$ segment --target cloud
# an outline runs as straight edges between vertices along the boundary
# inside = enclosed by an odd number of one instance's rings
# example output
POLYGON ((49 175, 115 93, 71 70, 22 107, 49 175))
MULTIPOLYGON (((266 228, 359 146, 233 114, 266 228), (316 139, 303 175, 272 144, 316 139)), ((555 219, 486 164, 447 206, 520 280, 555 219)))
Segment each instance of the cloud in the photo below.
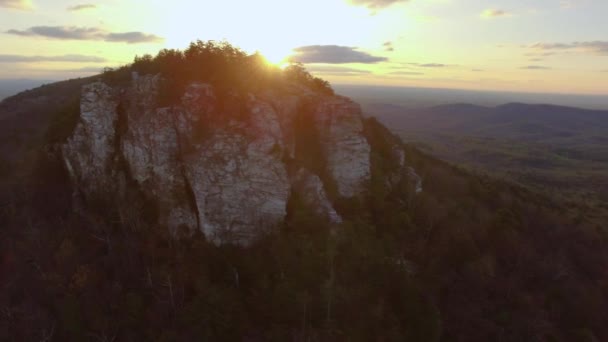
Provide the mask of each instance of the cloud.
POLYGON ((96 9, 97 7, 97 5, 93 4, 81 4, 77 5, 71 6, 66 9, 69 11, 78 11, 90 9, 96 9))
POLYGON ((576 51, 589 52, 598 55, 608 55, 608 41, 587 41, 583 42, 563 43, 538 43, 529 47, 537 50, 546 51, 576 51))
POLYGON ((32 8, 31 1, 29 0, 0 0, 0 8, 7 8, 23 10, 31 9, 32 8))
POLYGON ((7 31, 6 33, 25 37, 33 37, 38 36, 57 39, 74 40, 102 40, 104 35, 104 31, 98 28, 73 27, 55 26, 37 26, 24 30, 18 30, 12 29, 7 31))
POLYGON ((409 76, 418 75, 423 75, 425 74, 421 72, 409 71, 396 71, 392 72, 389 72, 388 75, 405 75, 409 76))
POLYGON ((311 66, 307 67, 307 70, 312 73, 316 73, 326 75, 344 76, 348 76, 367 75, 372 73, 371 71, 367 70, 337 66, 329 65, 317 65, 315 66, 311 66))
POLYGON ((525 56, 532 57, 546 57, 551 56, 556 54, 553 52, 534 52, 532 53, 526 53, 525 56))
POLYGON ((586 0, 561 0, 559 4, 561 9, 570 9, 583 5, 587 4, 590 1, 586 0))
POLYGON ((535 65, 529 65, 521 68, 521 69, 532 70, 548 70, 552 69, 550 67, 535 65))
POLYGON ((312 63, 340 64, 353 63, 357 63, 372 64, 380 62, 388 61, 387 57, 374 56, 366 52, 358 51, 356 47, 350 47, 334 45, 314 45, 299 47, 294 49, 295 54, 289 57, 289 60, 307 64, 312 63))
POLYGON ((108 33, 105 37, 105 41, 110 42, 126 42, 130 44, 136 43, 159 42, 163 40, 162 38, 154 35, 140 32, 125 32, 123 33, 108 33))
POLYGON ((420 67, 429 68, 440 68, 447 67, 447 65, 446 64, 436 63, 427 63, 423 64, 414 64, 420 67))
POLYGON ((433 63, 415 63, 411 62, 413 63, 406 63, 402 65, 404 65, 415 66, 413 67, 420 68, 443 68, 454 67, 458 65, 453 64, 433 63))
POLYGON ((0 8, 7 8, 23 10, 27 10, 32 8, 31 1, 29 0, 0 0, 0 8))
POLYGON ((13 55, 0 54, 0 63, 41 62, 63 62, 86 63, 100 63, 108 61, 105 58, 94 56, 71 54, 56 56, 35 56, 13 55))
POLYGON ((126 32, 112 33, 96 27, 57 26, 36 26, 23 30, 18 30, 12 29, 5 32, 9 34, 25 37, 40 37, 63 40, 87 40, 113 42, 122 42, 131 44, 142 43, 151 43, 163 41, 163 38, 152 34, 148 34, 140 32, 126 32))
POLYGON ((479 15, 483 18, 494 18, 499 17, 510 16, 510 13, 504 10, 496 9, 488 9, 484 11, 479 15))
POLYGON ((388 52, 391 52, 395 50, 392 42, 390 41, 386 41, 388 42, 383 43, 384 50, 388 52))
POLYGON ((350 3, 356 6, 364 6, 370 9, 374 10, 381 9, 400 3, 406 3, 410 1, 411 0, 349 0, 350 3))

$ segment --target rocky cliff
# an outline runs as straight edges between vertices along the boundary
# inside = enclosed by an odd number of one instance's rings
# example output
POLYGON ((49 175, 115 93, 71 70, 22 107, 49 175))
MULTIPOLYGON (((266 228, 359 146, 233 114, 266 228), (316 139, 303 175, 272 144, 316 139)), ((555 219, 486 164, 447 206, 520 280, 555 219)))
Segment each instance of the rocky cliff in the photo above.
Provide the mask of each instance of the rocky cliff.
MULTIPOLYGON (((290 197, 297 192, 304 203, 316 214, 333 223, 340 223, 342 219, 334 204, 337 199, 365 197, 372 173, 371 147, 365 134, 364 123, 359 105, 344 97, 323 95, 296 85, 282 91, 243 96, 232 95, 219 97, 211 84, 190 83, 178 102, 168 106, 158 103, 162 95, 160 76, 134 74, 129 86, 113 87, 99 81, 83 86, 80 108, 80 119, 72 135, 62 147, 63 159, 73 181, 79 201, 90 202, 99 198, 129 205, 126 193, 129 188, 136 187, 143 197, 155 204, 158 224, 165 225, 173 234, 190 233, 199 230, 214 243, 251 243, 262 229, 271 229, 285 220, 290 197)), ((413 173, 405 164, 402 150, 395 146, 401 169, 397 174, 413 173)))

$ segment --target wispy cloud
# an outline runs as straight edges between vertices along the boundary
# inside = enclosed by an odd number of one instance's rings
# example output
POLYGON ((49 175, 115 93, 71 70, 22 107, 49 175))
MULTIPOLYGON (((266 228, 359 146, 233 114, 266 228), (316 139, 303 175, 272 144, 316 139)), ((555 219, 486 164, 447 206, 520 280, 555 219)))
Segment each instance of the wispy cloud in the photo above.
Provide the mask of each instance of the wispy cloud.
POLYGON ((80 4, 72 6, 71 6, 66 9, 69 11, 78 11, 90 9, 96 9, 97 7, 97 5, 93 4, 80 4))
POLYGON ((552 69, 550 67, 535 65, 530 65, 526 66, 520 68, 522 69, 531 70, 548 70, 552 69))
POLYGON ((163 38, 155 35, 139 32, 119 32, 115 33, 106 31, 100 28, 94 27, 58 26, 36 26, 23 30, 10 29, 4 33, 26 37, 39 37, 62 40, 84 40, 114 42, 122 42, 130 44, 145 43, 152 43, 163 42, 163 38))
POLYGON ((530 48, 543 51, 573 51, 586 52, 599 55, 608 55, 608 41, 585 41, 583 42, 561 43, 538 43, 530 46, 530 48))
POLYGON ((393 52, 395 50, 394 47, 393 42, 389 41, 383 43, 383 47, 385 51, 389 52, 393 52))
POLYGON ((317 63, 336 64, 357 63, 372 64, 387 61, 388 58, 379 56, 375 56, 359 50, 355 47, 351 47, 334 45, 313 45, 311 46, 305 46, 294 49, 295 54, 289 57, 290 60, 305 63, 317 63))
POLYGON ((40 62, 62 62, 85 63, 101 63, 107 61, 105 58, 94 56, 71 54, 56 56, 34 56, 18 55, 0 54, 0 63, 17 63, 40 62))
POLYGON ((555 55, 555 52, 546 52, 538 51, 540 52, 536 52, 526 53, 525 56, 532 57, 546 57, 550 56, 555 55))
POLYGON ((421 72, 409 71, 392 71, 394 72, 389 72, 388 75, 396 75, 413 76, 418 76, 423 75, 425 74, 421 72))
POLYGON ((410 65, 414 65, 419 67, 428 68, 443 68, 448 66, 447 64, 437 63, 409 63, 410 65))
POLYGON ((125 42, 130 44, 139 43, 160 42, 164 40, 164 39, 158 36, 152 34, 148 34, 140 32, 124 32, 122 33, 109 33, 105 36, 104 40, 108 42, 125 42))
POLYGON ((401 67, 398 68, 401 68, 407 66, 412 67, 417 69, 414 70, 420 70, 420 68, 433 68, 438 69, 455 67, 458 65, 454 64, 448 64, 432 62, 422 63, 412 62, 408 62, 410 63, 403 63, 401 67))
POLYGON ((409 2, 411 0, 349 0, 350 3, 357 6, 364 6, 370 9, 374 10, 381 9, 394 5, 394 4, 405 3, 409 2))
POLYGON ((589 2, 588 0, 561 0, 559 4, 561 9, 569 9, 577 7, 585 4, 589 2))
POLYGON ((570 0, 563 0, 561 1, 560 2, 560 8, 566 9, 574 7, 574 2, 570 0))
POLYGON ((316 65, 312 66, 308 66, 306 69, 312 73, 325 75, 344 76, 351 76, 368 75, 372 73, 371 71, 367 70, 353 68, 345 67, 330 65, 316 65))
POLYGON ((493 18, 509 16, 511 15, 510 13, 504 10, 498 9, 488 9, 483 11, 480 15, 483 18, 490 19, 488 18, 493 18))
POLYGON ((32 5, 30 0, 0 0, 0 8, 8 8, 22 10, 27 10, 32 8, 32 5))

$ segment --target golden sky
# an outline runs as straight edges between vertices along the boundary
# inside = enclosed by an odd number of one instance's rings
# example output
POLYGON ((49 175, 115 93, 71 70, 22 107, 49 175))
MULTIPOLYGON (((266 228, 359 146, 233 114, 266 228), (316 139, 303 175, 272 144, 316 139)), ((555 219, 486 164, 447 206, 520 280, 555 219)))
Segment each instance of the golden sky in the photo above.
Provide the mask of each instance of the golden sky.
POLYGON ((184 48, 193 40, 226 40, 250 52, 258 50, 271 61, 278 62, 289 57, 304 62, 309 70, 333 83, 392 85, 532 92, 608 94, 608 0, 355 0, 224 0, 216 1, 198 0, 106 0, 83 2, 68 0, 0 0, 0 78, 64 79, 94 74, 106 66, 116 66, 127 63, 136 55, 154 53, 163 48, 184 48))

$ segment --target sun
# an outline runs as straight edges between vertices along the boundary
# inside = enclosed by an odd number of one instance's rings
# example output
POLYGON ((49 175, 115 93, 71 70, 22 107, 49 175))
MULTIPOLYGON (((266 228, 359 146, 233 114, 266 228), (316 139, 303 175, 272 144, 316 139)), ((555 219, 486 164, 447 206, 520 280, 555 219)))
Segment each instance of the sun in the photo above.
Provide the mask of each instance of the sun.
POLYGON ((286 59, 281 60, 274 62, 268 59, 266 59, 267 63, 271 66, 281 68, 279 69, 284 69, 290 65, 289 61, 286 59))
POLYGON ((277 66, 281 68, 286 67, 289 63, 289 57, 292 53, 292 49, 279 47, 267 47, 260 50, 261 55, 267 60, 269 64, 277 66))

